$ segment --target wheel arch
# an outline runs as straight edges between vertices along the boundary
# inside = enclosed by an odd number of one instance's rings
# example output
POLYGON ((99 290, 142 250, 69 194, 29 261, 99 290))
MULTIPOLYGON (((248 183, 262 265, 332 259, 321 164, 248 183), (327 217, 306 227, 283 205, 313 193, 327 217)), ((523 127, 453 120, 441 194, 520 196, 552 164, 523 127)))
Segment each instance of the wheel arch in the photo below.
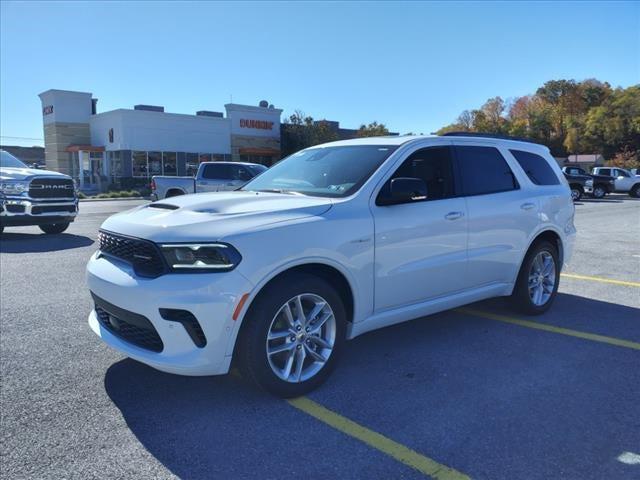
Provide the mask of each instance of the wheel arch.
POLYGON ((328 281, 331 285, 335 287, 343 302, 347 316, 347 321, 350 325, 355 317, 356 302, 355 297, 355 289, 353 283, 345 272, 338 266, 323 259, 311 259, 304 263, 288 264, 277 269, 263 279, 263 281, 256 285, 253 292, 249 298, 249 302, 244 306, 243 311, 236 321, 237 326, 230 338, 227 348, 227 355, 233 355, 235 358, 235 349, 242 331, 245 324, 244 320, 250 312, 260 295, 264 293, 267 287, 287 276, 297 273, 306 273, 318 276, 328 281))
POLYGON ((165 198, 170 198, 176 196, 182 195, 186 195, 186 193, 182 188, 176 187, 172 187, 167 190, 167 191, 165 195, 165 198))
POLYGON ((552 228, 548 227, 540 231, 535 234, 529 243, 526 250, 525 250, 521 260, 521 267, 523 261, 527 254, 534 245, 539 242, 544 240, 548 241, 553 244, 556 245, 558 252, 560 267, 561 269, 564 261, 564 248, 561 235, 556 231, 552 228))

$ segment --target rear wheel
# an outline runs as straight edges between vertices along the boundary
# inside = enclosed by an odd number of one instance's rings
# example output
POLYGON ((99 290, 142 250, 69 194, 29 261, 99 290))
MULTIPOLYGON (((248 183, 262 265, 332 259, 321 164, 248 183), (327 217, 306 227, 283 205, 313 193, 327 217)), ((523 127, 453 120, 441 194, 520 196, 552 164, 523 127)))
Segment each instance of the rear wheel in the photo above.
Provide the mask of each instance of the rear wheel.
POLYGON ((326 380, 335 366, 345 340, 346 326, 346 315, 344 306, 340 297, 332 286, 322 279, 308 274, 292 274, 267 287, 254 302, 247 315, 238 344, 238 356, 243 375, 274 395, 287 398, 303 395, 314 389, 326 380))
POLYGON ((63 232, 68 228, 70 224, 68 223, 57 223, 53 224, 39 225, 39 227, 44 233, 49 234, 58 234, 63 232))
POLYGON ((526 255, 520 270, 511 299, 514 308, 523 313, 530 315, 538 315, 548 310, 556 296, 559 283, 560 268, 557 248, 551 243, 547 241, 541 241, 534 244, 526 255))
POLYGON ((599 199, 603 198, 606 194, 606 190, 603 186, 599 185, 596 185, 593 190, 593 194, 592 194, 594 198, 599 199))
POLYGON ((571 190, 571 197, 574 202, 580 200, 583 194, 583 190, 582 186, 578 185, 572 185, 570 186, 571 190))
POLYGON ((640 198, 640 184, 637 184, 633 186, 629 193, 631 197, 640 198))

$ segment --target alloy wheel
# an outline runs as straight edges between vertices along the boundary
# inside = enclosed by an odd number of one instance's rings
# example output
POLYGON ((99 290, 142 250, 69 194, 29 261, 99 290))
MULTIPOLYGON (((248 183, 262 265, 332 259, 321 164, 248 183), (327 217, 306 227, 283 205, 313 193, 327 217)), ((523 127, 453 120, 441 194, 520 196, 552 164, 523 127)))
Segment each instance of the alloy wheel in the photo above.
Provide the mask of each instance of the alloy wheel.
POLYGON ((273 318, 269 328, 266 343, 266 352, 269 364, 274 374, 282 380, 293 383, 299 383, 310 379, 320 371, 329 359, 332 353, 336 337, 336 321, 333 310, 327 301, 318 295, 309 293, 295 296, 283 304, 273 318))
POLYGON ((546 251, 540 251, 533 260, 529 273, 528 282, 529 295, 532 302, 537 306, 541 306, 546 304, 553 294, 556 282, 556 270, 555 261, 552 255, 546 251))

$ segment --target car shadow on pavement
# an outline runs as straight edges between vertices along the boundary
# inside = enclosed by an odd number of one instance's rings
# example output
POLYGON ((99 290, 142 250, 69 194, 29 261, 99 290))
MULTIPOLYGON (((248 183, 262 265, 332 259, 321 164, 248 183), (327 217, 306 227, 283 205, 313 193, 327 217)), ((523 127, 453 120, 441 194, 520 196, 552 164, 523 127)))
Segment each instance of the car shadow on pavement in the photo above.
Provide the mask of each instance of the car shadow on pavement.
POLYGON ((4 232, 0 236, 0 253, 35 253, 59 251, 89 246, 95 241, 85 236, 64 233, 60 234, 32 234, 4 232))
MULTIPOLYGON (((121 413, 127 425, 146 450, 178 477, 191 479, 264 477, 265 472, 280 472, 272 478, 302 475, 308 478, 330 478, 322 473, 341 472, 358 467, 357 458, 340 452, 346 447, 333 437, 333 443, 317 430, 324 427, 314 419, 301 414, 278 399, 256 389, 236 375, 205 377, 187 377, 162 373, 133 360, 125 359, 112 365, 106 373, 104 383, 107 394, 121 413), (311 465, 299 465, 289 450, 294 445, 296 451, 314 451, 318 460, 311 465)), ((556 345, 569 337, 508 324, 453 310, 392 326, 365 334, 348 343, 339 365, 327 384, 310 395, 322 403, 328 398, 343 406, 336 411, 348 416, 349 402, 361 396, 378 395, 381 419, 389 406, 412 397, 420 397, 426 409, 435 411, 453 401, 467 382, 473 388, 479 377, 473 368, 475 356, 489 352, 497 358, 486 369, 496 385, 507 385, 511 380, 503 376, 512 374, 495 367, 503 364, 505 355, 512 357, 519 351, 527 351, 521 344, 534 337, 540 349, 542 344, 556 345), (504 342, 504 335, 518 339, 519 343, 504 342)), ((506 307, 504 298, 485 301, 468 306, 475 311, 483 311, 638 341, 640 337, 639 309, 560 293, 551 311, 539 317, 520 317, 506 307)), ((472 402, 446 407, 480 419, 483 412, 475 412, 472 402)), ((522 360, 533 369, 540 368, 536 352, 526 352, 534 360, 522 360)), ((585 340, 576 345, 572 338, 570 350, 599 344, 585 340)), ((441 419, 446 425, 448 416, 441 419)))

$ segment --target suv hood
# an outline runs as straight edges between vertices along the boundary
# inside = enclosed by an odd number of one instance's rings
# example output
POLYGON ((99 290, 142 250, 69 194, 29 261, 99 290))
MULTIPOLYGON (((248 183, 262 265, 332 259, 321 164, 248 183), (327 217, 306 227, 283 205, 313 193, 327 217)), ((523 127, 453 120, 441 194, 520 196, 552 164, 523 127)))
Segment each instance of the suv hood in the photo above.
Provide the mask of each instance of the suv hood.
POLYGON ((333 202, 328 198, 310 197, 286 194, 237 191, 230 192, 203 193, 174 197, 145 205, 114 215, 106 220, 101 228, 116 233, 163 242, 221 241, 226 236, 280 222, 321 215, 331 208, 333 202))
POLYGON ((57 172, 37 169, 23 168, 1 167, 0 170, 0 180, 28 180, 34 177, 41 176, 71 178, 66 175, 57 172))

